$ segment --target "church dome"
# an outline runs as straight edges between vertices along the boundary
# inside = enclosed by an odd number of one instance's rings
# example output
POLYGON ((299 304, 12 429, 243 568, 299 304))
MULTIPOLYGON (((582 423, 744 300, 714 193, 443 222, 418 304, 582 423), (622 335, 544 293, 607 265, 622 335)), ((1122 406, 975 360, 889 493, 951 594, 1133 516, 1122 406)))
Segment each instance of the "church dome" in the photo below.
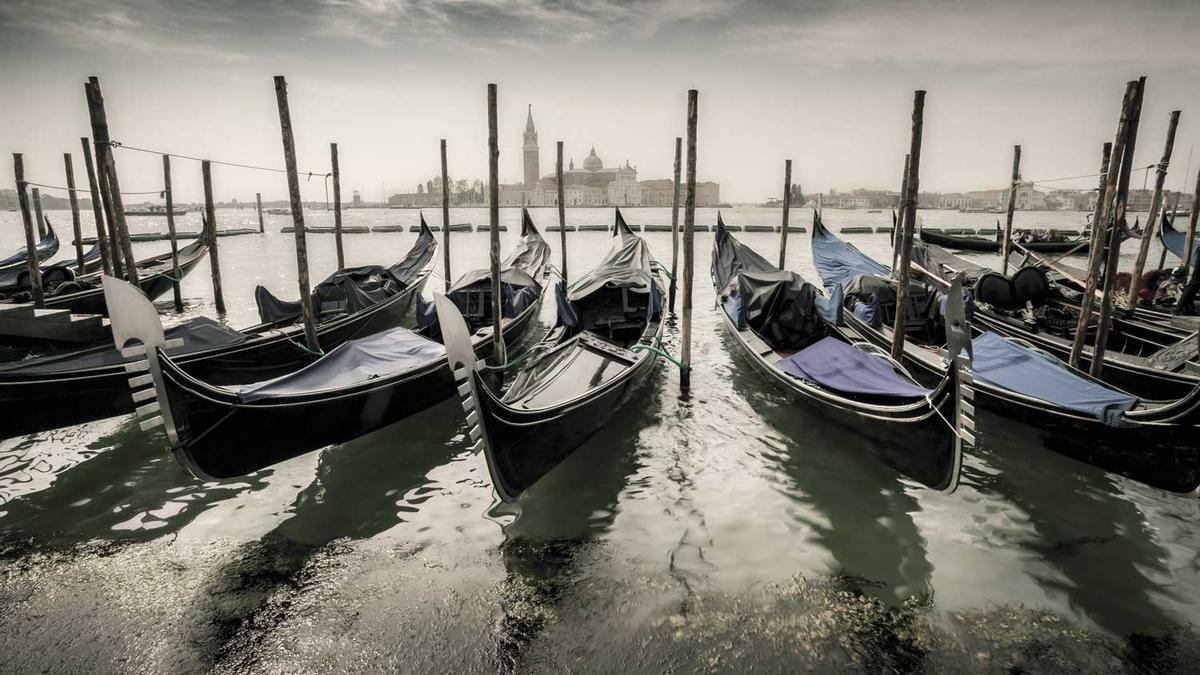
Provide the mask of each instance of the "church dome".
POLYGON ((587 171, 600 171, 603 167, 603 161, 597 156, 593 145, 588 157, 583 162, 583 169, 587 171))

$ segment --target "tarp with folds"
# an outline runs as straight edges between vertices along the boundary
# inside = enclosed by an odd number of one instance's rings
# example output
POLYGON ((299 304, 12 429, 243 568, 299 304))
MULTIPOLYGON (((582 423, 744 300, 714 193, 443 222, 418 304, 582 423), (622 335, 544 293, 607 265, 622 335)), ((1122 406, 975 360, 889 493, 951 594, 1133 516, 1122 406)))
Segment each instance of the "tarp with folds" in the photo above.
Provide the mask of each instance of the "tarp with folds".
POLYGON ((523 211, 522 237, 515 248, 503 262, 501 266, 502 269, 512 267, 521 269, 532 275, 540 272, 544 268, 550 257, 550 248, 548 244, 541 236, 526 210, 523 211))
POLYGON ((842 240, 825 228, 818 220, 814 225, 814 232, 812 240, 812 252, 814 264, 824 284, 828 288, 835 286, 847 286, 859 275, 887 276, 890 272, 888 267, 875 261, 852 245, 842 240))
MULTIPOLYGON (((353 314, 376 304, 408 287, 433 256, 436 249, 436 241, 431 231, 422 223, 421 232, 404 259, 389 267, 370 265, 339 270, 316 286, 313 292, 314 309, 319 316, 331 313, 353 314)), ((262 323, 277 323, 293 320, 299 317, 302 311, 300 302, 279 299, 262 286, 255 288, 255 298, 262 323)))
POLYGON ((1122 426, 1123 414, 1137 404, 1137 398, 1081 377, 1060 361, 1012 342, 992 332, 984 332, 973 340, 973 372, 976 379, 1024 395, 1049 402, 1065 409, 1089 416, 1113 426, 1122 426))
MULTIPOLYGON (((1176 231, 1169 222, 1164 213, 1159 230, 1159 237, 1164 247, 1177 257, 1182 261, 1186 252, 1186 233, 1176 231)), ((1193 249, 1193 264, 1200 256, 1200 242, 1195 242, 1193 249)))
MULTIPOLYGON (((7 374, 24 376, 29 375, 47 375, 121 365, 126 361, 113 346, 107 345, 61 354, 0 364, 0 377, 7 374)), ((214 348, 238 344, 248 339, 246 335, 206 317, 196 317, 182 324, 164 330, 167 339, 182 338, 185 344, 179 348, 167 350, 168 355, 179 356, 214 348)))
POLYGON ((778 363, 779 368, 790 375, 815 382, 828 389, 842 394, 918 398, 925 396, 930 392, 898 375, 890 362, 878 355, 861 351, 834 337, 826 337, 778 363))
POLYGON ((711 270, 713 277, 716 281, 718 294, 725 291, 740 272, 768 272, 779 271, 776 266, 732 236, 724 225, 722 217, 718 213, 718 225, 714 240, 714 246, 711 270))
POLYGON ((649 293, 653 282, 651 266, 652 257, 648 247, 642 239, 627 229, 623 229, 612 237, 610 249, 600 263, 571 287, 568 299, 572 302, 576 302, 605 287, 622 288, 634 293, 649 293))
POLYGON ((293 396, 348 386, 390 376, 420 365, 433 362, 444 357, 445 351, 442 345, 405 328, 394 328, 373 335, 345 342, 310 365, 291 374, 258 383, 229 388, 239 393, 239 399, 245 402, 254 402, 281 396, 293 396))

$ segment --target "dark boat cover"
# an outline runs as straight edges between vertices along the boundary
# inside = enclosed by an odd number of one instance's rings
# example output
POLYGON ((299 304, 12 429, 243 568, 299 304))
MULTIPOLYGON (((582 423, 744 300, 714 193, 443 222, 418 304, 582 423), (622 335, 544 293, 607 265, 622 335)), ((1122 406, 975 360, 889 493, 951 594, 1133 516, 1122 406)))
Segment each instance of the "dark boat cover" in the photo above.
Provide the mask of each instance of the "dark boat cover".
MULTIPOLYGON (((314 309, 319 317, 329 314, 353 314, 376 304, 404 290, 433 257, 437 245, 434 237, 423 219, 420 234, 404 259, 389 267, 370 265, 339 270, 316 286, 313 292, 314 309)), ((261 322, 271 324, 294 320, 300 316, 302 310, 300 301, 280 300, 261 285, 255 288, 255 297, 261 322)))
POLYGON ((827 389, 845 394, 920 398, 926 396, 931 392, 907 380, 897 374, 892 364, 881 356, 861 351, 834 337, 826 337, 776 364, 779 368, 790 375, 815 382, 827 389))
MULTIPOLYGON (((126 360, 111 344, 78 351, 0 364, 0 376, 7 375, 27 376, 48 375, 123 365, 126 360)), ((206 317, 196 317, 182 324, 165 329, 166 339, 182 338, 185 344, 181 347, 167 350, 167 354, 175 357, 214 348, 237 344, 247 340, 246 335, 206 317)))
POLYGON ((992 332, 985 332, 973 339, 973 373, 977 379, 998 387, 1052 403, 1063 408, 1092 417, 1111 426, 1124 426, 1123 414, 1138 404, 1137 398, 1077 375, 1061 361, 1014 343, 992 332))
MULTIPOLYGON (((1182 261, 1186 251, 1186 233, 1176 231, 1169 222, 1164 213, 1159 230, 1159 237, 1163 246, 1182 261)), ((1200 256, 1200 243, 1194 244, 1193 255, 1193 265, 1200 256)))
POLYGON ((837 287, 828 299, 798 274, 777 268, 760 255, 730 235, 719 213, 711 273, 720 287, 717 292, 727 294, 722 307, 739 329, 748 327, 775 349, 791 349, 805 343, 826 323, 837 326, 841 318, 842 289, 837 287))
POLYGON ((253 402, 280 396, 292 396, 344 387, 390 376, 418 365, 435 361, 444 357, 445 351, 443 346, 408 329, 398 327, 369 336, 345 342, 303 369, 280 377, 254 384, 229 388, 239 393, 239 399, 245 402, 253 402))
POLYGON ((529 271, 542 270, 550 258, 550 248, 548 244, 541 236, 533 222, 527 210, 523 208, 522 213, 523 217, 521 239, 514 250, 502 263, 502 269, 508 267, 514 267, 529 271))
POLYGON ((847 287, 858 275, 870 275, 884 277, 889 275, 888 267, 872 259, 852 245, 840 239, 827 230, 820 221, 816 220, 813 225, 812 250, 814 264, 826 288, 837 286, 847 287))
POLYGON ((650 293, 653 286, 653 276, 651 266, 652 256, 648 247, 643 240, 625 226, 613 235, 609 251, 598 265, 572 285, 568 298, 571 302, 577 302, 604 288, 620 288, 637 293, 650 293))
MULTIPOLYGON (((47 218, 46 224, 48 231, 47 235, 35 244, 36 251, 38 260, 44 260, 56 254, 59 248, 60 243, 57 235, 47 218)), ((13 266, 26 264, 28 259, 27 248, 23 246, 6 258, 0 259, 0 269, 13 266)))

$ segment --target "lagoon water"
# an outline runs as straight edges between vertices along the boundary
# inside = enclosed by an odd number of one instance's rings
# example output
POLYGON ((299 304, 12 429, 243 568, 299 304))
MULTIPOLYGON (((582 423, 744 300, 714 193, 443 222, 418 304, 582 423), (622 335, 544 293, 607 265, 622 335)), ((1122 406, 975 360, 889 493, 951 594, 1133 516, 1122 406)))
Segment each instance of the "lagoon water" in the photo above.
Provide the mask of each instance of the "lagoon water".
MULTIPOLYGON (((680 398, 677 372, 665 362, 630 406, 526 496, 516 517, 497 507, 483 457, 470 453, 460 409, 451 401, 354 442, 322 449, 241 480, 204 483, 176 465, 159 434, 142 433, 128 417, 0 441, 0 664, 1 671, 268 672, 372 671, 443 672, 834 670, 1152 671, 1193 669, 1200 650, 1193 628, 1200 616, 1200 503, 1112 476, 1044 449, 1037 430, 983 413, 979 421, 982 449, 966 459, 962 484, 953 495, 930 494, 856 448, 854 436, 787 402, 735 354, 719 323, 707 271, 712 234, 697 234, 693 392, 680 398)), ((291 218, 268 215, 267 232, 219 240, 229 325, 254 324, 253 287, 261 283, 281 297, 296 297, 293 238, 278 231, 291 218)), ((416 235, 408 231, 345 236, 348 264, 386 263, 402 256, 416 235)), ((576 276, 601 256, 608 239, 603 232, 568 233, 569 269, 576 276)), ((487 264, 487 233, 453 233, 454 275, 487 264)), ((215 315, 207 261, 182 283, 187 315, 215 315)), ((927 226, 989 228, 996 216, 933 211, 920 214, 927 226)), ((313 234, 309 241, 314 283, 334 270, 333 235, 313 234)), ((416 211, 349 210, 346 225, 414 224, 416 211)), ((826 210, 831 228, 890 225, 890 214, 826 210)), ((1081 228, 1083 213, 1020 213, 1016 225, 1081 228)), ((734 207, 723 212, 730 225, 778 224, 779 210, 734 207)), ((807 234, 791 234, 788 264, 813 279, 807 234)), ((0 252, 21 242, 16 214, 0 213, 0 252)), ((559 258, 555 211, 535 208, 532 215, 559 258)), ((737 235, 770 259, 778 249, 777 232, 737 235)), ((219 211, 221 228, 257 226, 252 209, 219 211)), ((571 209, 568 222, 611 224, 611 209, 571 209)), ((632 224, 670 223, 670 209, 630 209, 632 224)), ((868 254, 886 255, 887 236, 846 235, 868 254)), ((670 234, 645 235, 657 258, 669 264, 670 234)), ((68 213, 49 213, 65 242, 59 257, 71 257, 68 213)), ((505 209, 504 248, 518 237, 519 211, 505 209)), ((454 222, 486 223, 485 209, 453 210, 454 222)), ((166 250, 166 242, 134 244, 139 257, 166 250)), ((330 213, 307 212, 308 225, 331 225, 330 213)), ((135 230, 164 227, 158 219, 135 219, 135 230)), ((199 217, 189 213, 179 229, 199 230, 199 217)), ((715 224, 716 210, 703 209, 696 222, 715 224)), ((809 213, 796 209, 792 225, 808 225, 809 213)), ((553 303, 544 303, 542 321, 553 322, 553 303)), ((669 330, 670 351, 678 352, 678 331, 669 330)))

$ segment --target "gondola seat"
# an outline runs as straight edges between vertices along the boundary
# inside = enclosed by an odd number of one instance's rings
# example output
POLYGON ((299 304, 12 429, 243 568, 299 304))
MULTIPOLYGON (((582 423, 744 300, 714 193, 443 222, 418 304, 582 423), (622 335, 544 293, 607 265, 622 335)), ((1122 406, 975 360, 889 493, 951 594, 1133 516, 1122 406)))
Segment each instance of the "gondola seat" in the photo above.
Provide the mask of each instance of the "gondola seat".
POLYGON ((879 396, 897 398, 922 398, 931 392, 898 375, 890 362, 880 356, 856 349, 843 341, 831 336, 821 339, 789 357, 781 360, 777 365, 782 371, 794 377, 814 382, 827 389, 849 396, 879 396))

